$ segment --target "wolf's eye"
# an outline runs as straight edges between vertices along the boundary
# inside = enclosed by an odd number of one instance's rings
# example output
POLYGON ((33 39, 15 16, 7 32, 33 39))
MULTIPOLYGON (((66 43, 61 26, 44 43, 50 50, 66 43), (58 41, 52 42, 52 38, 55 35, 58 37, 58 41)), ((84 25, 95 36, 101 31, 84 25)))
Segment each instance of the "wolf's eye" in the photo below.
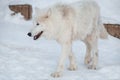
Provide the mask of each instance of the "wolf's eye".
POLYGON ((39 25, 39 23, 35 24, 38 25, 39 25))

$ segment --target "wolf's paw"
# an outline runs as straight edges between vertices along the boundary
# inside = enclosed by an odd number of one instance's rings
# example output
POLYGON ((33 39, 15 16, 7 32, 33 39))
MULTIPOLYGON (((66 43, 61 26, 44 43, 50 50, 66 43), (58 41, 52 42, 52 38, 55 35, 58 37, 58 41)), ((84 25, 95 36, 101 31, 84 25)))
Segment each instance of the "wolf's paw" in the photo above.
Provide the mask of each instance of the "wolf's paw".
POLYGON ((91 65, 87 67, 89 68, 88 69, 96 70, 96 66, 91 65))
POLYGON ((74 64, 73 66, 73 64, 69 66, 71 67, 68 68, 68 70, 73 71, 77 70, 77 65, 74 64))
POLYGON ((59 72, 55 72, 51 74, 52 77, 57 78, 61 76, 61 73, 59 72))
POLYGON ((84 63, 87 65, 90 64, 91 60, 92 61, 90 57, 85 57, 84 63))

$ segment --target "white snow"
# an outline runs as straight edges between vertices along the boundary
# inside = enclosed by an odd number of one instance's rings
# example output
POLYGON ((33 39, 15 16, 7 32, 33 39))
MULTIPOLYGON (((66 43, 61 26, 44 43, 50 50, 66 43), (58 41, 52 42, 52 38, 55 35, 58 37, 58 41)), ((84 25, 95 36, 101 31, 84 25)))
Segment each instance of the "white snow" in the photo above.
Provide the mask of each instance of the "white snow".
POLYGON ((120 0, 96 0, 100 6, 101 8, 102 19, 104 23, 111 23, 115 24, 120 23, 120 4, 119 6, 120 0))
MULTIPOLYGON (((78 70, 76 71, 69 71, 66 69, 69 65, 69 63, 67 60, 67 64, 64 72, 62 77, 57 79, 52 78, 50 75, 56 68, 61 49, 60 45, 55 41, 53 40, 47 40, 43 38, 39 38, 39 40, 35 41, 31 38, 27 36, 27 31, 28 33, 32 26, 32 21, 25 21, 22 16, 19 13, 15 16, 10 16, 11 11, 7 8, 8 4, 14 4, 19 3, 17 4, 24 3, 29 3, 33 5, 34 7, 37 6, 43 8, 43 7, 47 7, 56 3, 57 2, 74 2, 71 0, 43 0, 1 0, 0 3, 0 80, 120 80, 120 40, 111 36, 109 36, 109 38, 105 40, 99 40, 99 64, 97 70, 89 70, 84 64, 85 49, 85 45, 80 41, 75 41, 73 44, 73 51, 75 55, 77 64, 78 64, 78 70)), ((109 0, 102 0, 98 1, 98 0, 97 1, 101 7, 102 12, 102 18, 104 23, 116 23, 120 24, 120 4, 119 6, 120 1, 118 0, 113 0, 115 1, 109 0)), ((78 0, 73 0, 76 1, 78 0)))

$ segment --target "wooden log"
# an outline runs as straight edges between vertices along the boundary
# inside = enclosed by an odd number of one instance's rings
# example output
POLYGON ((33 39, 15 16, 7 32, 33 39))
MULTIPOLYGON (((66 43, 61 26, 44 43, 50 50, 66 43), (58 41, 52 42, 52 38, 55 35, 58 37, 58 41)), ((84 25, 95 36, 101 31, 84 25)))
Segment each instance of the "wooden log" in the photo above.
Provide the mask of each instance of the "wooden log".
POLYGON ((111 35, 120 39, 120 25, 118 24, 104 24, 106 29, 110 35, 111 35))
POLYGON ((32 18, 32 6, 28 4, 20 4, 16 5, 9 5, 9 9, 15 13, 12 13, 12 15, 15 15, 17 13, 21 13, 21 15, 23 15, 26 20, 28 20, 32 18))

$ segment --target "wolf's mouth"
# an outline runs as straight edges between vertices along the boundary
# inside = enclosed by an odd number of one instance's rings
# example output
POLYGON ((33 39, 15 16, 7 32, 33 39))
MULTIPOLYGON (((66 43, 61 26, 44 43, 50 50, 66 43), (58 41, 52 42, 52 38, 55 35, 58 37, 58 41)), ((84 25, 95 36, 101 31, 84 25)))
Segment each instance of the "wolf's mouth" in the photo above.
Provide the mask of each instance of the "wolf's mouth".
POLYGON ((40 32, 32 38, 35 40, 36 40, 42 35, 43 31, 40 32))

